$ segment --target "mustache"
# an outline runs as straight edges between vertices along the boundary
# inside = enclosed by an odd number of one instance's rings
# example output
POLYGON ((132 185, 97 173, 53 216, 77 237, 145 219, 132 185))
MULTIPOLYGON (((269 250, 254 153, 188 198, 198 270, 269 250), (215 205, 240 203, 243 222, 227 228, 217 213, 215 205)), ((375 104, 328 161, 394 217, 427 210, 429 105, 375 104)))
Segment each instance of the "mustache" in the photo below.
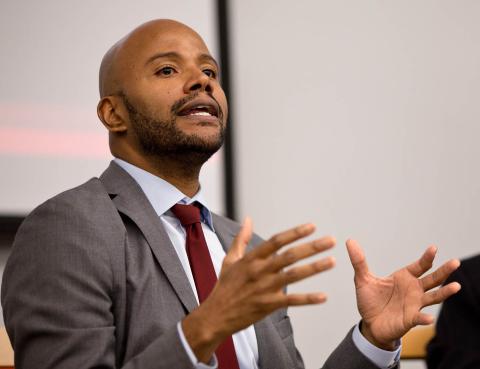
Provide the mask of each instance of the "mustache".
MULTIPOLYGON (((171 112, 173 115, 177 115, 180 111, 183 106, 196 98, 199 94, 199 92, 197 91, 178 100, 173 104, 171 108, 171 112)), ((218 107, 219 111, 219 118, 223 118, 223 112, 221 107, 217 100, 212 95, 208 94, 209 97, 213 99, 216 103, 218 107)))

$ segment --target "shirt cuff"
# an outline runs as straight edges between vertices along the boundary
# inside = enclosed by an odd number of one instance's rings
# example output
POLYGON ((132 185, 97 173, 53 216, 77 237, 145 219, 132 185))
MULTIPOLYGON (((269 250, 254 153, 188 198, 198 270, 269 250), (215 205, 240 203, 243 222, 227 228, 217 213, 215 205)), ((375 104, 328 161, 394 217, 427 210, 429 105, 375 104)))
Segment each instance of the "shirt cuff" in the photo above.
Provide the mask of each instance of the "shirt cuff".
POLYGON ((198 361, 195 355, 186 339, 181 325, 181 321, 177 323, 177 328, 180 339, 187 354, 195 368, 196 369, 217 369, 218 367, 218 363, 215 355, 214 353, 208 364, 205 364, 198 361))
POLYGON ((398 347, 393 351, 388 351, 381 349, 377 347, 371 343, 362 335, 360 331, 359 324, 357 324, 354 329, 352 335, 353 342, 360 352, 376 365, 380 368, 385 369, 391 368, 395 367, 398 363, 400 358, 401 346, 400 341, 398 341, 398 347))

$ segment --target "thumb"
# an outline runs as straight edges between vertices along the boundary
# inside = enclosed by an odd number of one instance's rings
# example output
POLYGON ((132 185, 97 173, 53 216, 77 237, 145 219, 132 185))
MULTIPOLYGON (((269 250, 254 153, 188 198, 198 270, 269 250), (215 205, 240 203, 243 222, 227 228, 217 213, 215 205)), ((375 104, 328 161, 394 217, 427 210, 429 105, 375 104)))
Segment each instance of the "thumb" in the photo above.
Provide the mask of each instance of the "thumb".
POLYGON ((245 254, 247 246, 251 239, 252 235, 252 222, 250 217, 245 217, 241 228, 235 237, 229 250, 225 258, 223 264, 225 265, 230 265, 241 259, 245 254))
POLYGON ((355 273, 355 280, 358 281, 364 280, 367 275, 369 271, 365 256, 363 251, 357 241, 349 239, 346 243, 348 254, 355 273))

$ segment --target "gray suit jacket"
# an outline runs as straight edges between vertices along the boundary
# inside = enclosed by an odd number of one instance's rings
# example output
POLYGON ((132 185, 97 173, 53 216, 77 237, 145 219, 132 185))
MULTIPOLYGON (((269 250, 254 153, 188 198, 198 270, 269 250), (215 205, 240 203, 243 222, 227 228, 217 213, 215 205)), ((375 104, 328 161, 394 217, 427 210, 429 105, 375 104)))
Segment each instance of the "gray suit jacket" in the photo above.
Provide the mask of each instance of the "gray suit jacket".
MULTIPOLYGON (((182 266, 158 217, 139 186, 122 168, 112 163, 102 176, 50 199, 32 212, 19 229, 3 276, 2 302, 6 327, 14 348, 16 367, 20 369, 67 368, 189 369, 193 367, 179 339, 176 324, 197 306, 196 301, 182 266)), ((285 310, 279 310, 254 325, 258 342, 260 367, 264 369, 288 369, 305 367, 295 346, 291 324, 285 310)), ((349 334, 327 361, 324 368, 377 368, 355 348, 349 334)), ((227 249, 239 228, 239 224, 214 214, 213 221, 222 245, 227 249)), ((261 241, 256 235, 251 244, 257 244, 261 241)))

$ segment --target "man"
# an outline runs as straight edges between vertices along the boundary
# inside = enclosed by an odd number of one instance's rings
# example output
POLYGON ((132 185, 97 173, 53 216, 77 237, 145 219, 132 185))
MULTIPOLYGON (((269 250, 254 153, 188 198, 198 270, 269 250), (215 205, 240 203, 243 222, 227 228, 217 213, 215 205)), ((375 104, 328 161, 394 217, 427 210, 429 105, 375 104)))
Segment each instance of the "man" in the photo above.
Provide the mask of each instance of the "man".
POLYGON ((478 337, 480 328, 480 290, 479 286, 480 260, 480 255, 476 255, 470 258, 463 260, 461 266, 447 279, 448 283, 455 281, 462 284, 462 290, 450 299, 444 302, 436 324, 436 334, 427 347, 427 365, 429 369, 472 369, 480 367, 480 341, 478 337))
MULTIPOLYGON (((281 248, 314 233, 314 225, 307 224, 282 232, 264 242, 252 232, 251 220, 246 219, 242 226, 209 212, 202 197, 198 177, 202 164, 222 145, 227 113, 227 102, 218 80, 218 67, 199 35, 185 25, 169 20, 156 20, 140 26, 111 48, 104 57, 100 70, 100 96, 97 114, 109 132, 111 153, 117 158, 101 176, 48 201, 33 211, 19 230, 4 274, 2 296, 6 326, 15 350, 16 367, 21 368, 179 368, 264 369, 304 368, 294 342, 286 307, 322 303, 326 298, 323 293, 287 294, 284 289, 287 285, 334 267, 334 259, 326 258, 301 266, 291 266, 296 262, 333 247, 335 239, 328 237, 306 242, 281 253, 281 248)), ((396 365, 399 338, 414 325, 431 323, 432 317, 419 312, 422 307, 440 302, 459 290, 459 284, 453 283, 432 292, 426 292, 442 283, 459 264, 456 260, 448 261, 434 273, 421 277, 432 265, 436 248, 430 247, 419 260, 383 279, 371 275, 359 245, 352 240, 346 244, 354 268, 358 306, 363 322, 351 331, 326 362, 325 368, 375 368, 396 365)))

